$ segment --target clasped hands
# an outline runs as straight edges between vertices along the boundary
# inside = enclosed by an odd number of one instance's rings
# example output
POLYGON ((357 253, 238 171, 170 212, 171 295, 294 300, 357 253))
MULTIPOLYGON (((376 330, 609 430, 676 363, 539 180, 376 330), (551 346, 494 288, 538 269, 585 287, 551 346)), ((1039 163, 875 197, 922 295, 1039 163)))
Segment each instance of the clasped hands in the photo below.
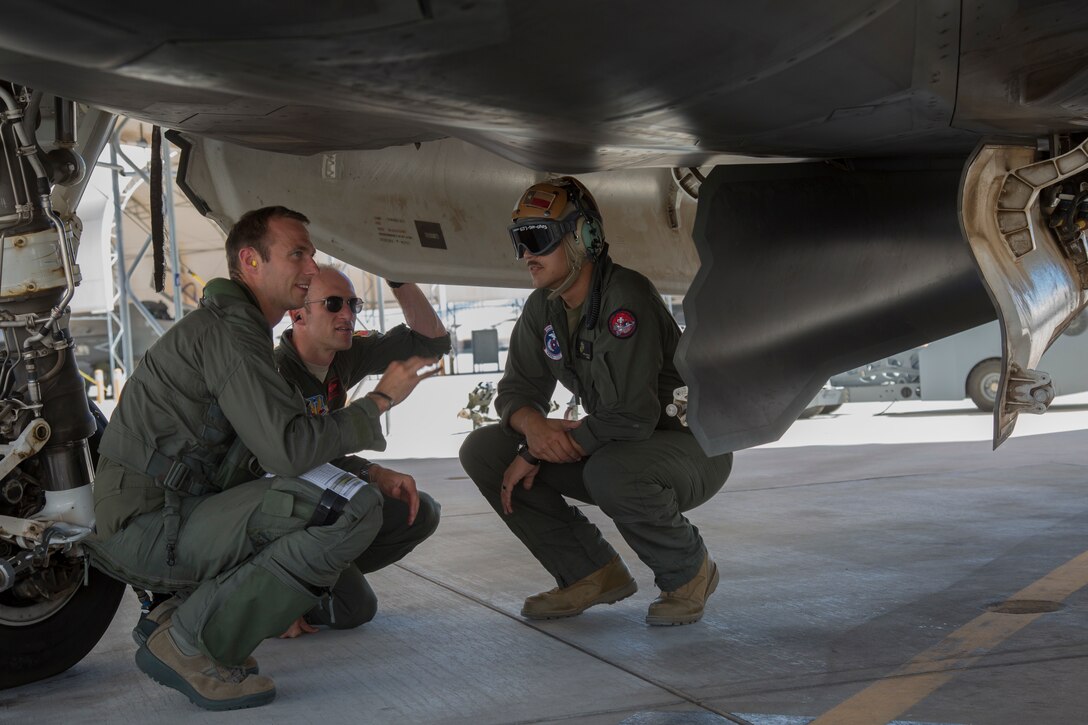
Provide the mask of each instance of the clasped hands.
MULTIPOLYGON (((524 408, 512 420, 513 427, 524 435, 530 454, 537 459, 554 463, 578 463, 586 453, 569 432, 581 425, 581 421, 547 418, 537 411, 524 408)), ((531 464, 520 456, 516 456, 504 472, 501 491, 501 504, 504 515, 512 513, 512 490, 520 483, 527 490, 531 489, 536 475, 539 470, 539 464, 531 464)))

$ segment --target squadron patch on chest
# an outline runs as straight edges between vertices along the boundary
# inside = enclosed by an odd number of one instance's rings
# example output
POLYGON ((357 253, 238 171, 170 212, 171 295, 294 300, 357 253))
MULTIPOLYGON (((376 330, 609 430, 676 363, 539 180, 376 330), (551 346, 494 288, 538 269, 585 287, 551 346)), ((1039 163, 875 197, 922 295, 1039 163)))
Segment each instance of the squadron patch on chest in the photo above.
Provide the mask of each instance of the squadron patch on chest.
POLYGON ((631 311, 624 309, 619 309, 610 314, 608 326, 610 332, 614 337, 622 339, 631 337, 635 334, 637 327, 637 320, 635 316, 631 311))
POLYGON ((343 387, 339 377, 334 377, 333 379, 327 382, 327 389, 326 393, 329 400, 334 400, 343 393, 343 387))
POLYGON ((308 415, 312 417, 319 416, 324 416, 329 414, 329 408, 325 395, 319 394, 306 399, 306 406, 308 415))
POLYGON ((562 354, 559 344, 558 338, 552 324, 547 324, 544 330, 544 352, 551 360, 561 360, 562 354))

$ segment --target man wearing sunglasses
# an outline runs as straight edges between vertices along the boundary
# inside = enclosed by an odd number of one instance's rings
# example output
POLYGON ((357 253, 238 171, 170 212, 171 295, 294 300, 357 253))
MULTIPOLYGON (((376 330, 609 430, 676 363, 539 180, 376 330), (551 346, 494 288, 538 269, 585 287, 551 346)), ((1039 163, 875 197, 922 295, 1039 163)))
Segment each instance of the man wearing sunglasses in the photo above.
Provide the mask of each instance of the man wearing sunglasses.
POLYGON ((263 639, 277 635, 316 604, 343 571, 367 549, 381 530, 383 497, 379 490, 343 476, 315 481, 312 469, 361 448, 385 449, 379 418, 391 404, 404 399, 421 380, 420 371, 429 361, 419 357, 391 364, 371 394, 326 416, 309 416, 296 390, 281 377, 273 361, 272 328, 289 309, 302 307, 317 269, 305 216, 283 207, 267 207, 244 214, 232 228, 225 243, 231 279, 213 279, 206 285, 201 306, 181 319, 154 344, 131 375, 100 443, 94 493, 97 535, 90 540, 94 564, 116 578, 151 591, 177 593, 137 626, 136 665, 153 679, 186 695, 195 705, 215 711, 265 705, 276 696, 275 686, 250 655, 263 639), (227 480, 220 476, 224 461, 235 448, 251 450, 269 476, 252 473, 227 480), (149 621, 154 626, 150 634, 140 628, 149 621))
MULTIPOLYGON (((310 415, 325 416, 346 406, 348 392, 366 376, 381 373, 392 363, 418 356, 434 360, 450 350, 450 335, 420 289, 414 284, 390 283, 407 322, 384 333, 355 334, 356 317, 363 305, 347 275, 330 265, 321 265, 310 283, 303 305, 289 312, 293 327, 284 332, 274 354, 281 374, 301 392, 310 415)), ((384 495, 382 526, 371 546, 341 574, 329 597, 290 626, 282 637, 294 637, 316 631, 315 624, 337 629, 351 629, 371 620, 377 611, 377 598, 364 575, 398 561, 434 532, 439 522, 440 505, 426 493, 418 492, 413 477, 353 455, 333 460, 332 464, 376 485, 384 495)))
POLYGON ((521 615, 534 620, 575 616, 593 605, 614 603, 634 594, 638 586, 618 554, 586 517, 563 497, 594 504, 613 519, 623 538, 653 573, 661 594, 650 605, 645 621, 652 626, 696 623, 720 577, 697 529, 681 513, 702 504, 722 487, 731 469, 732 454, 706 457, 689 430, 663 412, 675 388, 684 385, 672 361, 681 332, 650 281, 640 274, 611 262, 600 212, 588 190, 574 178, 564 177, 533 185, 519 198, 509 230, 516 258, 525 262, 534 288, 512 333, 507 363, 495 403, 502 422, 472 432, 459 451, 462 464, 489 503, 556 580, 557 588, 526 598, 521 615), (577 421, 546 418, 557 381, 574 392, 589 414, 577 421))

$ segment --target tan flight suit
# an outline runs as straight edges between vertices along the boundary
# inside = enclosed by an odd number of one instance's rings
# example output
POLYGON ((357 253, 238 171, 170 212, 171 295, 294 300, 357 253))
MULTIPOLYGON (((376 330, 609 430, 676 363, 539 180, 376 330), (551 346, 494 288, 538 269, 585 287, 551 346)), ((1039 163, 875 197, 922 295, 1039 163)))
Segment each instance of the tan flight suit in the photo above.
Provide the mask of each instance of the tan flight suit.
POLYGON ((95 485, 96 539, 91 543, 94 565, 120 579, 152 590, 190 593, 173 615, 174 628, 216 662, 239 667, 262 639, 279 634, 310 608, 368 546, 381 528, 383 498, 374 486, 365 486, 350 499, 334 524, 307 526, 323 491, 295 477, 312 468, 355 450, 385 448, 377 406, 368 397, 322 417, 310 417, 299 394, 275 369, 270 327, 247 289, 234 281, 216 279, 208 283, 201 306, 173 326, 150 350, 130 378, 101 441, 95 485), (271 476, 241 482, 216 480, 222 458, 237 435, 271 476))
POLYGON ((625 540, 653 573, 661 591, 674 591, 694 577, 706 554, 702 537, 682 513, 703 503, 722 487, 731 469, 732 454, 706 457, 691 432, 664 412, 675 388, 684 385, 672 361, 681 332, 651 282, 641 274, 614 264, 606 255, 596 264, 594 286, 599 288, 596 323, 585 327, 595 305, 592 292, 580 311, 570 315, 560 297, 549 302, 547 289, 532 292, 512 333, 509 354, 495 404, 502 423, 478 429, 468 436, 460 451, 462 465, 494 509, 501 514, 500 493, 503 472, 512 461, 520 436, 509 427, 510 415, 527 405, 546 415, 557 381, 576 393, 588 414, 571 434, 588 455, 581 462, 568 464, 542 463, 531 490, 516 485, 513 494, 513 513, 501 518, 564 588, 606 565, 617 554, 596 529, 564 496, 595 504, 614 521, 625 540))

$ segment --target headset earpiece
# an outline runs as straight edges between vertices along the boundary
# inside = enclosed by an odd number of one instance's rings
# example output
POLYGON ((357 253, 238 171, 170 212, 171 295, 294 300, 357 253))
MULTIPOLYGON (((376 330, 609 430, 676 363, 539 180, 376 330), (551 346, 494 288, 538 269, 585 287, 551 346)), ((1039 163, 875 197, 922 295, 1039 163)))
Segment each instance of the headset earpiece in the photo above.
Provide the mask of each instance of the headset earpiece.
POLYGON ((580 217, 575 228, 575 238, 582 243, 587 259, 594 260, 604 244, 604 235, 602 227, 599 221, 588 214, 582 203, 582 188, 572 179, 566 179, 563 185, 569 199, 574 205, 580 217))
POLYGON ((594 259, 604 241, 601 225, 594 219, 583 214, 577 224, 575 233, 576 237, 583 245, 588 259, 594 259))

